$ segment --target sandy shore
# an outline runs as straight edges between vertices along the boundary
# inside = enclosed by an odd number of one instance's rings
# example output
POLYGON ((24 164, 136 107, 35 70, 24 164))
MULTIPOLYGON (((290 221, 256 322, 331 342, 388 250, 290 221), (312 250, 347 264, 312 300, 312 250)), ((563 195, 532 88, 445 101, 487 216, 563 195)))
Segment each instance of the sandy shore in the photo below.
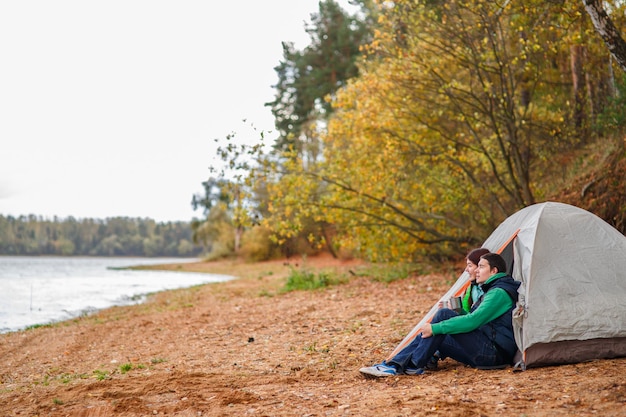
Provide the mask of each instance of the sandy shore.
POLYGON ((493 371, 477 371, 447 359, 438 371, 421 376, 366 380, 357 369, 381 360, 404 336, 457 277, 451 274, 415 276, 388 284, 363 276, 360 262, 319 258, 249 264, 223 262, 171 265, 170 269, 211 272, 239 276, 238 280, 154 294, 144 305, 111 308, 93 315, 47 327, 0 335, 0 416, 348 416, 496 416, 624 416, 626 407, 626 358, 513 372, 509 369, 493 371), (290 268, 329 269, 352 276, 349 283, 316 291, 280 292, 290 268))

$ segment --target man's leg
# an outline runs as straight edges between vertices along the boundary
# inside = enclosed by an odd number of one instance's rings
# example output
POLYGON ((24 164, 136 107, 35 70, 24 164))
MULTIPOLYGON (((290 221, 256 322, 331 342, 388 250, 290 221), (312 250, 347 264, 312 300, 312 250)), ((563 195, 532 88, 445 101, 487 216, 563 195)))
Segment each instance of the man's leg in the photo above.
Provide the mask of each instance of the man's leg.
POLYGON ((442 341, 439 347, 442 356, 446 356, 473 367, 492 367, 507 364, 506 360, 502 358, 490 339, 483 333, 476 329, 475 331, 468 333, 449 335, 442 341))

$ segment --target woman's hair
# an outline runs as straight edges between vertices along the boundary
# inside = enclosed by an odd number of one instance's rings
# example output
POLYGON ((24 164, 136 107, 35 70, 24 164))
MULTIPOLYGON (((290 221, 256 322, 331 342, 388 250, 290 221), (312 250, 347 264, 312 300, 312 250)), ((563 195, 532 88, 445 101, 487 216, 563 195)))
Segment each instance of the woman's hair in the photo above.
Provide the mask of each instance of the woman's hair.
POLYGON ((486 254, 481 256, 481 259, 485 259, 489 264, 491 268, 497 268, 498 272, 507 272, 507 266, 505 260, 499 254, 495 253, 488 253, 486 254))
POLYGON ((469 261, 471 261, 474 265, 478 265, 481 256, 486 254, 490 252, 488 249, 484 248, 478 248, 471 250, 466 257, 469 261))

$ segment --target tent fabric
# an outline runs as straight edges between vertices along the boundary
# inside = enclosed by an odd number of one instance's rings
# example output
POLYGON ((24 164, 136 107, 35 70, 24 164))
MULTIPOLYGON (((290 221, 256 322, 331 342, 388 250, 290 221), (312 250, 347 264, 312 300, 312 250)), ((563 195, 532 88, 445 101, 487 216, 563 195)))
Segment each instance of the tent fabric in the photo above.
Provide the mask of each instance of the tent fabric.
MULTIPOLYGON (((600 218, 580 208, 558 202, 547 202, 529 206, 517 212, 501 223, 482 246, 501 253, 507 262, 511 274, 516 280, 521 281, 519 302, 513 314, 513 322, 516 341, 519 349, 522 368, 538 366, 580 362, 585 360, 626 356, 626 237, 600 218)), ((422 326, 431 319, 437 309, 437 303, 388 357, 393 357, 419 333, 422 326)), ((460 294, 468 284, 468 275, 464 272, 441 300, 460 294)))
POLYGON ((578 362, 590 359, 626 356, 626 237, 600 218, 582 209, 561 203, 549 202, 527 207, 505 220, 486 241, 485 245, 491 245, 517 230, 517 238, 512 242, 514 255, 513 277, 522 282, 518 307, 514 313, 514 325, 516 340, 521 353, 524 366, 534 366, 578 362))

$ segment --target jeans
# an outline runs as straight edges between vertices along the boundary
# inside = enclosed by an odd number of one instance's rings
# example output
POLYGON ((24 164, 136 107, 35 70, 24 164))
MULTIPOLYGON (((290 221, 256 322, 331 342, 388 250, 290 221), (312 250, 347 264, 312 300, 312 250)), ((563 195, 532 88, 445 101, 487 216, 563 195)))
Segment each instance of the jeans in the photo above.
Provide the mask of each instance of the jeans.
MULTIPOLYGON (((424 368, 435 352, 439 351, 441 358, 449 357, 472 367, 493 367, 508 364, 507 360, 503 359, 491 339, 484 334, 478 329, 468 333, 444 335, 435 335, 423 339, 420 333, 415 339, 386 364, 395 366, 401 373, 408 368, 424 368)), ((433 318, 431 323, 436 323, 458 315, 453 309, 440 309, 433 318)))

